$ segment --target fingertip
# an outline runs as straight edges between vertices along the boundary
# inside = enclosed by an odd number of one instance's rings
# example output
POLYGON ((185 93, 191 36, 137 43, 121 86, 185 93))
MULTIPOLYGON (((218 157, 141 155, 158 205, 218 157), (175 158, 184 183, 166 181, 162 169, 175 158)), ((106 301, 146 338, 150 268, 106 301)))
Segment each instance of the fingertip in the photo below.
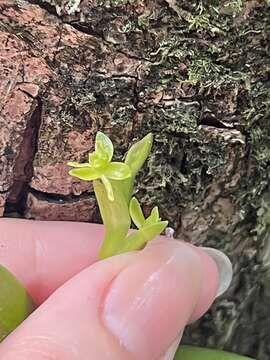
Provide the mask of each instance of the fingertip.
POLYGON ((187 324, 199 296, 201 287, 201 264, 200 257, 191 247, 184 243, 169 239, 163 237, 146 247, 138 256, 138 260, 125 269, 114 281, 110 290, 107 295, 104 306, 104 320, 106 325, 135 358, 146 359, 158 358, 162 356, 182 329, 187 324))
POLYGON ((153 241, 148 244, 148 247, 157 246, 166 242, 173 242, 181 244, 181 246, 191 249, 199 256, 201 265, 201 269, 196 270, 200 272, 201 280, 200 287, 200 291, 198 299, 193 311, 190 315, 189 323, 193 322, 199 319, 210 307, 214 301, 217 295, 220 284, 220 280, 218 267, 216 261, 205 251, 200 247, 194 245, 181 240, 176 239, 172 240, 171 238, 163 236, 159 236, 153 241))
POLYGON ((214 301, 216 297, 219 286, 219 280, 220 282, 218 268, 216 262, 205 252, 201 248, 193 246, 193 248, 197 253, 200 257, 202 264, 202 276, 200 296, 192 314, 189 320, 190 323, 195 321, 201 317, 210 307, 214 301))

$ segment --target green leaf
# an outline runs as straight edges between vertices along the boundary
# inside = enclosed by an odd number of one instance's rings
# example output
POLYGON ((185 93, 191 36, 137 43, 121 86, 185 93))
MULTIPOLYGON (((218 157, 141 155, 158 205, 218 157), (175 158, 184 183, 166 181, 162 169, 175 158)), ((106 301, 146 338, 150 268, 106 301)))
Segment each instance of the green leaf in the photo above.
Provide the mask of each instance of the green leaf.
POLYGON ((129 212, 133 222, 137 227, 137 228, 141 228, 143 225, 145 221, 145 219, 140 205, 138 200, 134 197, 133 197, 130 202, 129 207, 129 212))
POLYGON ((138 171, 140 170, 148 156, 151 150, 153 141, 153 136, 150 132, 149 134, 144 137, 144 138, 133 145, 131 147, 128 152, 126 156, 125 163, 130 166, 131 172, 133 177, 135 177, 138 171))
POLYGON ((131 177, 131 174, 129 166, 123 163, 119 162, 113 162, 109 164, 104 171, 104 175, 111 179, 118 180, 123 180, 128 178, 131 177))
POLYGON ((82 180, 89 181, 94 180, 100 177, 100 173, 95 169, 92 167, 87 167, 83 168, 73 169, 69 171, 69 174, 78 178, 82 180))
POLYGON ((250 358, 231 353, 222 351, 203 348, 195 346, 193 346, 181 345, 178 350, 174 358, 174 360, 247 360, 252 358, 250 358))
POLYGON ((10 333, 24 320, 25 320, 34 309, 35 307, 30 297, 25 289, 17 279, 6 269, 0 265, 0 282, 1 286, 0 297, 0 342, 4 338, 10 333))
POLYGON ((144 226, 145 226, 156 223, 160 220, 158 207, 156 205, 152 210, 150 215, 145 221, 144 226))
POLYGON ((101 132, 98 132, 96 136, 95 143, 95 149, 96 153, 101 155, 102 159, 104 155, 104 152, 107 156, 108 160, 109 163, 111 161, 113 154, 114 150, 113 145, 110 139, 106 135, 101 132))
POLYGON ((107 177, 103 175, 102 177, 101 175, 101 179, 103 183, 106 190, 107 195, 109 200, 113 202, 114 200, 114 195, 112 186, 110 181, 107 177))
POLYGON ((92 166, 88 163, 71 162, 68 162, 67 165, 72 167, 79 168, 91 167, 92 166))
POLYGON ((99 254, 99 258, 102 259, 115 255, 118 251, 127 235, 130 228, 130 223, 131 223, 127 204, 121 188, 121 183, 118 181, 111 181, 112 186, 115 199, 113 202, 109 201, 108 202, 106 190, 103 184, 98 180, 94 180, 94 189, 98 203, 103 223, 105 227, 105 237, 99 254))
POLYGON ((127 154, 125 159, 125 163, 130 167, 131 173, 131 178, 124 180, 122 186, 128 203, 132 195, 134 183, 134 179, 140 169, 143 165, 149 154, 150 153, 153 141, 153 136, 150 132, 150 134, 146 135, 143 139, 132 145, 127 154))
POLYGON ((143 248, 147 243, 148 242, 152 240, 157 236, 167 227, 168 223, 168 221, 162 221, 157 223, 149 225, 150 226, 140 228, 140 229, 135 231, 130 235, 127 238, 120 249, 119 249, 118 253, 122 253, 132 251, 139 250, 143 248))

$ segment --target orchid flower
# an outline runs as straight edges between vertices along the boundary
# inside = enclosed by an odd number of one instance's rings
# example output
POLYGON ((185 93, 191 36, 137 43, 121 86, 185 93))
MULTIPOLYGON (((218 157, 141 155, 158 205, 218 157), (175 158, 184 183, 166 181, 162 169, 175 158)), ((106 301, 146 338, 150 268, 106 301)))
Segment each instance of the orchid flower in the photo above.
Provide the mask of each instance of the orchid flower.
POLYGON ((131 172, 129 167, 127 164, 119 162, 111 162, 113 155, 114 150, 113 145, 111 141, 104 133, 98 132, 96 136, 95 147, 95 151, 89 155, 87 163, 69 162, 68 161, 68 165, 75 168, 69 171, 69 174, 82 180, 89 181, 100 179, 105 187, 109 201, 114 201, 114 197, 112 185, 110 180, 123 180, 131 177, 131 172))

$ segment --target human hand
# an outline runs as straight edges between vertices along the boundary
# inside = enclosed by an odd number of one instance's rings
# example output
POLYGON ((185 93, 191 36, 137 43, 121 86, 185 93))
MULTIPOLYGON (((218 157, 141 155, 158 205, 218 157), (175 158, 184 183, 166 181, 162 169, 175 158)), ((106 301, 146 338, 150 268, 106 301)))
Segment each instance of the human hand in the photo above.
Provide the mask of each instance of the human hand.
POLYGON ((152 242, 143 251, 123 254, 102 261, 96 262, 98 252, 103 236, 103 227, 99 225, 67 222, 45 222, 5 219, 0 219, 0 263, 8 268, 27 288, 34 301, 40 307, 0 344, 0 360, 60 360, 109 359, 172 360, 183 330, 188 323, 196 320, 210 307, 217 293, 219 285, 219 272, 215 261, 202 250, 186 243, 164 238, 152 242))

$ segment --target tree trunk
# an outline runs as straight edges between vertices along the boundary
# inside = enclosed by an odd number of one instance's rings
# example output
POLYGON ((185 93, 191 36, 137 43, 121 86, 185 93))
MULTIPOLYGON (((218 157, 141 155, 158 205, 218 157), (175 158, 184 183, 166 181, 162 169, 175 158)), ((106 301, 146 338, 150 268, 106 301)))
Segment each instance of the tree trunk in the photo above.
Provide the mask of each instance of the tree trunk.
POLYGON ((270 320, 269 313, 270 291, 270 191, 269 186, 270 164, 270 62, 270 29, 269 0, 214 0, 210 1, 144 0, 30 0, 1 0, 0 8, 0 215, 36 219, 90 221, 100 221, 91 185, 68 177, 66 162, 70 160, 82 161, 92 149, 95 134, 99 128, 110 136, 116 146, 116 155, 119 159, 134 140, 151 131, 155 138, 153 153, 137 181, 138 195, 144 205, 145 211, 156 204, 160 207, 162 216, 168 219, 179 237, 183 237, 198 245, 213 246, 226 252, 231 258, 234 268, 234 280, 228 292, 218 300, 204 318, 186 331, 185 342, 226 349, 265 360, 270 359, 270 320))

